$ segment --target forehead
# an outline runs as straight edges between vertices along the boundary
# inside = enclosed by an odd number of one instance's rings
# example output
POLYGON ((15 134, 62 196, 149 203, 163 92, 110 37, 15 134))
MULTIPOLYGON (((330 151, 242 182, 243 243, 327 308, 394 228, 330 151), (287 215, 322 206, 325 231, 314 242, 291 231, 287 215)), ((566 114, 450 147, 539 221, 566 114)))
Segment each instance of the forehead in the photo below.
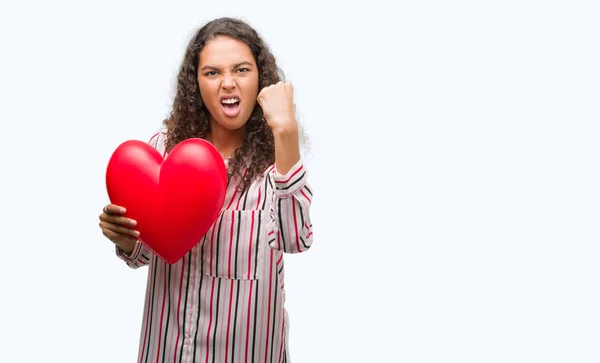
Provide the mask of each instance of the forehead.
POLYGON ((207 42, 200 53, 199 58, 199 64, 204 65, 225 66, 239 63, 243 61, 254 63, 254 58, 248 45, 241 41, 225 36, 218 36, 207 42))

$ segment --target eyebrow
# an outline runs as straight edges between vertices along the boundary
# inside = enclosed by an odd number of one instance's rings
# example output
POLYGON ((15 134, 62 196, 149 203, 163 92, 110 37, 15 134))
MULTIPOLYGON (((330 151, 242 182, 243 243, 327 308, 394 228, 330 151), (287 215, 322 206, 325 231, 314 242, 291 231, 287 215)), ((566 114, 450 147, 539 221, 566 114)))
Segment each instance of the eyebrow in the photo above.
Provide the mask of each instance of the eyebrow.
MULTIPOLYGON (((248 61, 242 61, 244 62, 237 63, 237 64, 233 66, 233 68, 237 68, 242 66, 244 65, 253 66, 253 64, 248 61)), ((213 66, 208 65, 204 65, 200 70, 201 71, 208 69, 218 70, 218 68, 213 66)))

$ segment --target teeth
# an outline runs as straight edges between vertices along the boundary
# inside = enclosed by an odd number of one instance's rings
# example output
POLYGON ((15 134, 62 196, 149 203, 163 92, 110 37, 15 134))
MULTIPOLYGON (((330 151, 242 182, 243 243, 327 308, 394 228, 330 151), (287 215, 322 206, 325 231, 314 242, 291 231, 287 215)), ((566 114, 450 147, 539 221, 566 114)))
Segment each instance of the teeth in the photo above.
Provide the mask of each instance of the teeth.
POLYGON ((239 102, 240 101, 236 98, 232 98, 228 99, 223 99, 222 102, 224 104, 231 104, 239 102))

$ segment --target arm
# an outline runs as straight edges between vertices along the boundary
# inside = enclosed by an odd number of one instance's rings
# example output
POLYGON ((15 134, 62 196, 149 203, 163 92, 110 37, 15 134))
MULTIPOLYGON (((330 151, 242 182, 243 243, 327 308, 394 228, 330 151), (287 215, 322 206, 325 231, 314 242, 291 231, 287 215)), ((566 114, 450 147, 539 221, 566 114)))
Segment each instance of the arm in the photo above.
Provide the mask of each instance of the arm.
POLYGON ((258 96, 258 101, 263 111, 264 116, 273 133, 275 150, 275 166, 268 171, 267 176, 270 185, 271 201, 269 205, 269 215, 267 225, 268 242, 271 248, 290 253, 298 253, 308 250, 312 244, 313 236, 309 210, 312 198, 312 191, 307 182, 306 170, 300 156, 298 125, 295 116, 295 106, 293 102, 293 87, 291 83, 279 82, 263 89, 258 96))

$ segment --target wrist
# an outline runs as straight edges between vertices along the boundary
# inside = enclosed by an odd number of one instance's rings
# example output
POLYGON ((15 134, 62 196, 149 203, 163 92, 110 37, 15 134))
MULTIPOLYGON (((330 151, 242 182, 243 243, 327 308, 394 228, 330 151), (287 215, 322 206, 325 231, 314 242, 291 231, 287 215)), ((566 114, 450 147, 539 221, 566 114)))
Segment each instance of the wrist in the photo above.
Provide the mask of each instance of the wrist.
POLYGON ((278 138, 279 137, 290 137, 297 136, 298 134, 298 126, 296 122, 292 122, 281 122, 275 123, 277 126, 272 127, 272 130, 274 137, 278 138))
POLYGON ((122 253, 128 257, 132 257, 131 256, 135 249, 135 243, 131 244, 117 244, 117 246, 121 251, 122 253))

